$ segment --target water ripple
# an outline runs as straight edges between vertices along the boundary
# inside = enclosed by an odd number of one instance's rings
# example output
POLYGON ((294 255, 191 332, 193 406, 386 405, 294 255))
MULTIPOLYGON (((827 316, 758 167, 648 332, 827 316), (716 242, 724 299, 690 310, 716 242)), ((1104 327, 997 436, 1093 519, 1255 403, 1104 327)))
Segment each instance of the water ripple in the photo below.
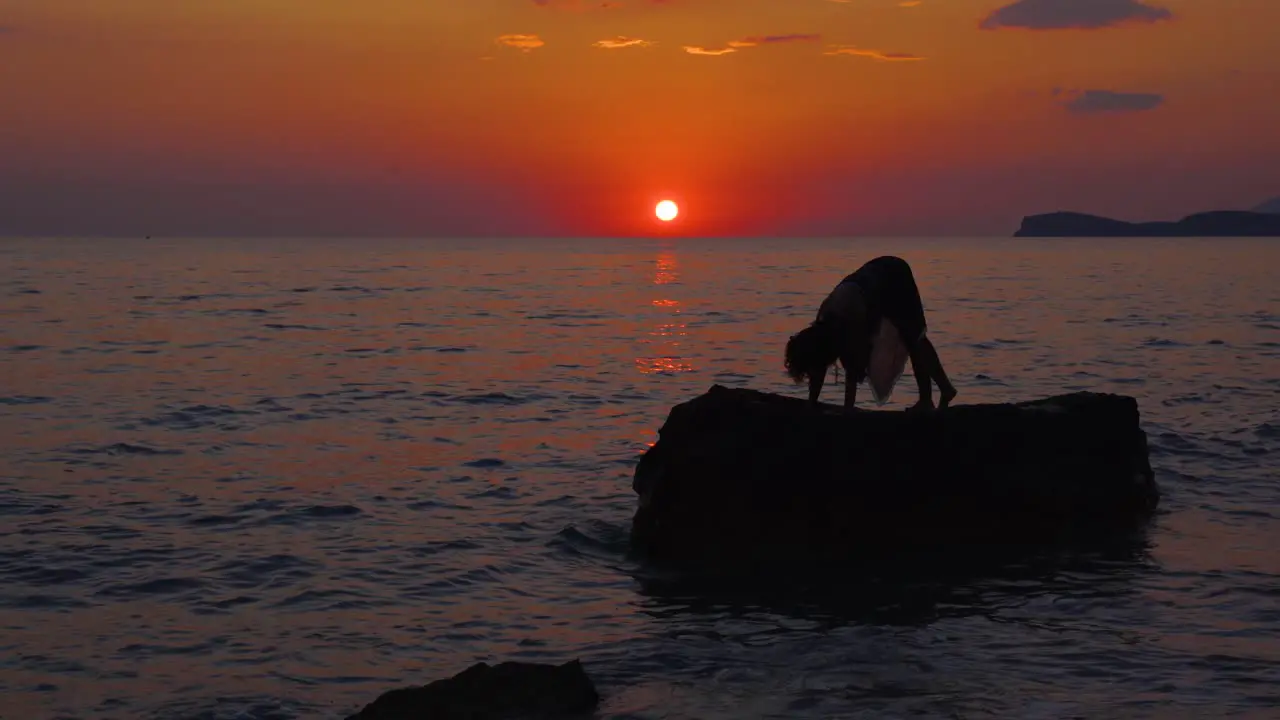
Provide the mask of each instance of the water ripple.
MULTIPOLYGON (((7 421, 0 491, 0 686, 14 717, 274 719, 346 715, 386 690, 454 673, 475 661, 583 659, 605 696, 599 717, 1188 717, 1269 711, 1276 705, 1280 570, 1271 542, 1280 521, 1280 485, 1271 459, 1280 449, 1274 328, 1276 247, 1239 241, 1112 244, 895 241, 884 246, 915 263, 935 342, 965 402, 1009 401, 1079 389, 1136 396, 1165 499, 1152 527, 1108 545, 1036 556, 898 558, 895 566, 804 567, 780 579, 683 577, 637 563, 628 553, 632 471, 671 408, 716 382, 803 395, 781 372, 779 347, 810 318, 823 291, 876 243, 773 242, 663 244, 639 240, 545 245, 398 241, 174 245, 158 253, 120 244, 15 243, 5 292, 25 298, 6 329, 0 421, 7 421)), ((888 410, 906 407, 915 385, 905 376, 888 410)))

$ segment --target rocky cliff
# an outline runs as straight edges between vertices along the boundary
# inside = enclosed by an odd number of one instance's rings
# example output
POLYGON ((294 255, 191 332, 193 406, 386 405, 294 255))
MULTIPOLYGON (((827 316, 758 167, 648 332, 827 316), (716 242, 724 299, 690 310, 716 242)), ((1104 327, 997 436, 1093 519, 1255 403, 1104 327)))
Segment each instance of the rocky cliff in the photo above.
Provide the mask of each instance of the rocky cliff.
POLYGON ((1191 215, 1175 222, 1133 223, 1080 213, 1064 212, 1029 216, 1023 219, 1020 229, 1015 233, 1015 237, 1237 237, 1241 236, 1262 237, 1280 237, 1280 215, 1260 212, 1219 211, 1191 215))

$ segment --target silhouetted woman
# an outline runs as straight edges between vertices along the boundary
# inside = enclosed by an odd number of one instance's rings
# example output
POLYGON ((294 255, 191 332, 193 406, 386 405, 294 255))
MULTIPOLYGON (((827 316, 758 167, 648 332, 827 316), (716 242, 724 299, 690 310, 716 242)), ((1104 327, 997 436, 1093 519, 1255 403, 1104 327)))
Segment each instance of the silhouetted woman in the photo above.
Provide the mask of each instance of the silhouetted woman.
POLYGON ((896 257, 886 256, 872 259, 837 285, 820 306, 816 320, 807 328, 792 337, 786 346, 785 363, 788 373, 798 385, 808 379, 810 404, 817 404, 829 367, 838 360, 848 373, 844 403, 846 411, 854 409, 858 383, 867 380, 878 403, 886 403, 909 358, 918 383, 920 396, 913 409, 933 409, 932 384, 936 380, 940 390, 940 407, 945 409, 958 393, 947 377, 935 348, 927 337, 923 304, 908 262, 896 257))

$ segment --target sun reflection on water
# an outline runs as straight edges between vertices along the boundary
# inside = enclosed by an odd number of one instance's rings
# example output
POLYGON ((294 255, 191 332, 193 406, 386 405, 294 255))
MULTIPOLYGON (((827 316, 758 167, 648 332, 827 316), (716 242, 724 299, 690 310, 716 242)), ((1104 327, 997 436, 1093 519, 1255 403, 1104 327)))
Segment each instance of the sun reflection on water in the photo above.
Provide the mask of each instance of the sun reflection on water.
MULTIPOLYGON (((688 336, 687 326, 681 318, 682 309, 680 301, 667 297, 658 297, 651 301, 652 306, 669 312, 671 317, 662 322, 642 342, 646 345, 656 345, 659 352, 653 356, 636 358, 635 365, 642 374, 683 373, 691 372, 696 369, 688 359, 681 356, 682 339, 688 336)), ((657 258, 653 285, 658 286, 674 285, 680 282, 676 256, 672 251, 661 251, 657 258)))

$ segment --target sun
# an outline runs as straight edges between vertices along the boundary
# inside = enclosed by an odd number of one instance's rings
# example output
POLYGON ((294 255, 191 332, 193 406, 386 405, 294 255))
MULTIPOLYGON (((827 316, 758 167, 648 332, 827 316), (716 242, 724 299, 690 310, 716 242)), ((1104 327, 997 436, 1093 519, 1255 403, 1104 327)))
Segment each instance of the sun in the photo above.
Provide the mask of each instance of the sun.
POLYGON ((657 204, 655 210, 655 214, 658 219, 664 222, 670 222, 676 219, 679 214, 679 208, 675 202, 669 200, 665 200, 657 204))

